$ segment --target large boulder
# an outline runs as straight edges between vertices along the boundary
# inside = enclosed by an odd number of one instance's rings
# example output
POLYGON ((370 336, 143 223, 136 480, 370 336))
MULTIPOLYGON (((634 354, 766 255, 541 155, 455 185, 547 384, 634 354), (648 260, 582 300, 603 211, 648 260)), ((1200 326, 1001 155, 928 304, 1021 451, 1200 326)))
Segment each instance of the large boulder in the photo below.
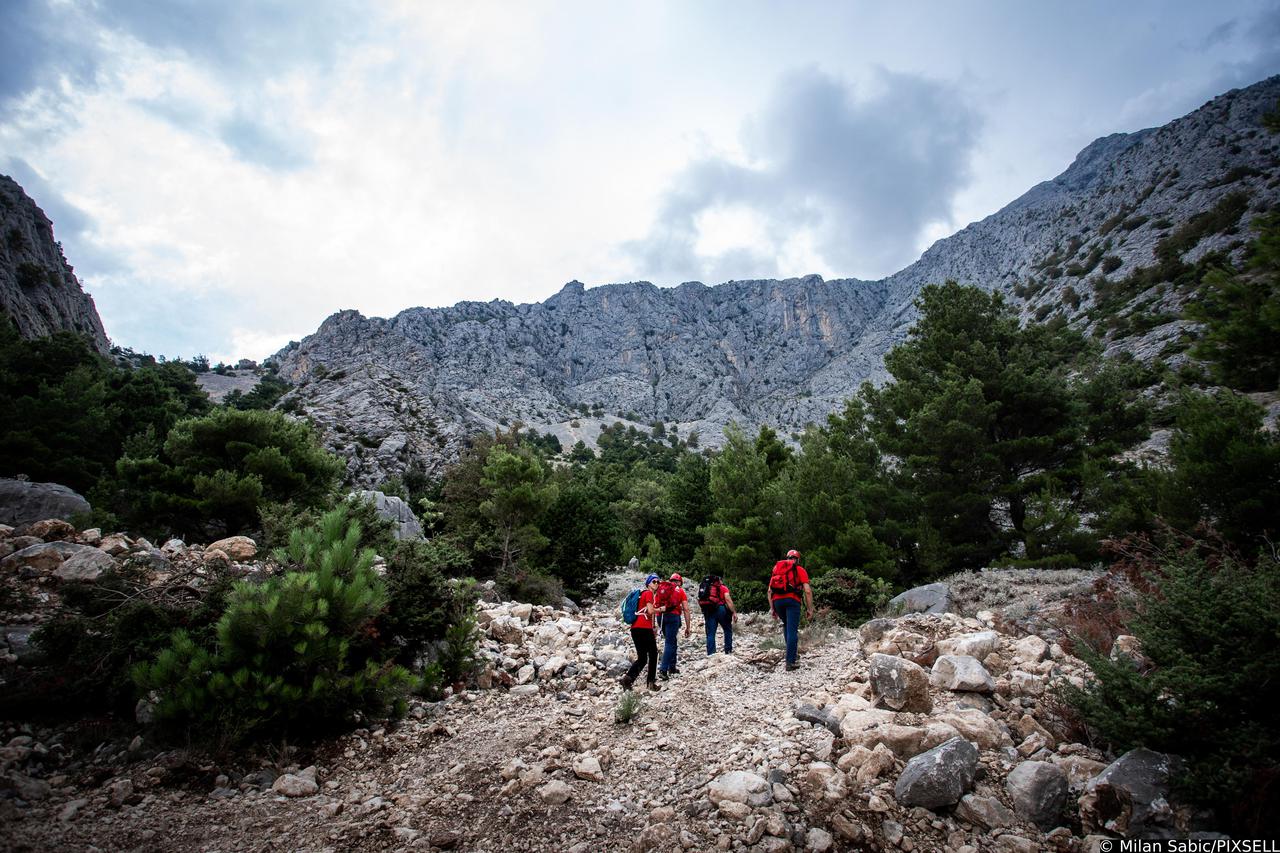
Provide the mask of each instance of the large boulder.
POLYGON ((948 584, 938 582, 910 589, 894 597, 889 603, 890 609, 903 613, 924 613, 939 614, 951 612, 954 604, 948 584))
POLYGON ((89 502, 82 496, 65 486, 52 483, 36 483, 11 479, 0 479, 0 524, 19 525, 53 518, 67 520, 78 514, 88 513, 91 509, 89 502))
POLYGON ((980 661, 968 655, 942 655, 935 661, 931 674, 931 682, 934 686, 953 691, 963 691, 983 693, 993 693, 995 686, 993 679, 980 661))
POLYGON ((1172 837, 1174 814, 1169 801, 1171 778, 1181 770, 1181 762, 1173 756, 1140 748, 1127 752, 1090 781, 1079 801, 1081 822, 1087 832, 1106 832, 1129 838, 1164 839, 1172 837))
POLYGON ((994 631, 990 630, 943 639, 937 643, 938 655, 960 655, 969 656, 979 660, 983 659, 996 650, 999 640, 999 635, 994 631))
POLYGON ((62 581, 83 582, 95 582, 106 572, 116 569, 116 562, 114 558, 97 548, 85 545, 83 550, 77 552, 68 557, 53 571, 53 575, 62 581))
POLYGON ((220 551, 226 554, 233 561, 240 562, 251 560, 257 555, 257 544, 252 538, 245 536, 232 536, 214 542, 209 545, 206 551, 220 551))
POLYGON ((1067 801, 1068 791, 1068 782, 1065 772, 1053 763, 1039 761, 1024 761, 1014 768, 1006 777, 1006 787, 1018 815, 1030 821, 1046 831, 1058 825, 1061 821, 1063 809, 1067 801))
POLYGON ((993 718, 981 710, 968 708, 959 708, 936 713, 933 718, 938 722, 950 726, 963 737, 978 745, 980 749, 996 749, 1014 744, 1005 724, 993 718))
POLYGON ((929 694, 929 674, 919 665, 899 657, 877 653, 872 655, 870 660, 869 679, 876 696, 888 707, 897 711, 916 713, 928 713, 932 708, 932 700, 929 694))
POLYGON ((54 571, 67 559, 75 554, 87 551, 99 551, 91 546, 59 541, 28 546, 4 558, 0 563, 0 569, 11 571, 26 569, 40 573, 48 573, 54 571))
POLYGON ((711 781, 708 788, 708 795, 711 802, 717 806, 724 802, 734 802, 756 807, 769 805, 773 799, 771 785, 765 778, 747 771, 728 771, 711 781))
POLYGON ((909 807, 916 806, 932 809, 954 805, 972 788, 979 761, 979 751, 973 744, 957 736, 911 759, 907 764, 895 785, 894 794, 899 804, 909 807))
POLYGON ((392 522, 392 532, 396 540, 419 539, 423 538, 423 528, 408 503, 398 496, 388 495, 380 491, 365 490, 355 492, 352 496, 371 502, 381 518, 392 522))
POLYGON ((1015 814, 1006 807, 995 797, 984 797, 973 794, 967 794, 960 801, 955 811, 955 816, 969 823, 988 829, 1009 826, 1017 821, 1015 814))

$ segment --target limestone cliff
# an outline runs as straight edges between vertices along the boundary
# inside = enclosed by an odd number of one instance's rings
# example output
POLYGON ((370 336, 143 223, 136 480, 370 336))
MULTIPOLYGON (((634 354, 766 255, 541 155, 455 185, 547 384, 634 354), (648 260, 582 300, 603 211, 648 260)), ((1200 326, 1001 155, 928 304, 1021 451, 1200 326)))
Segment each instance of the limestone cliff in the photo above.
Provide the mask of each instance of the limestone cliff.
POLYGON ((91 296, 83 291, 54 236, 51 221, 17 183, 7 176, 0 175, 0 311, 12 318, 23 337, 34 338, 65 330, 88 335, 97 349, 104 354, 108 352, 109 342, 91 296))
POLYGON ((312 335, 276 355, 283 376, 299 385, 290 402, 320 424, 331 447, 347 456, 351 480, 370 485, 414 462, 437 471, 470 432, 516 421, 556 433, 566 445, 581 437, 591 445, 601 425, 619 419, 674 424, 682 436, 696 429, 705 445, 717 444, 730 420, 752 430, 765 423, 790 433, 840 407, 864 381, 884 379, 883 355, 907 333, 915 315, 912 302, 924 285, 949 279, 1007 291, 1027 316, 1043 320, 1055 313, 1147 358, 1162 354, 1187 325, 1177 315, 1186 294, 1155 284, 1101 310, 1099 293, 1115 293, 1115 283, 1156 261, 1156 248, 1173 235, 1193 235, 1177 251, 1188 262, 1216 249, 1237 253, 1248 238, 1248 222, 1280 198, 1280 136, 1266 129, 1263 118, 1280 101, 1280 76, 1220 96, 1189 115, 1160 128, 1105 137, 1089 145, 1062 175, 1036 186, 1002 210, 933 245, 916 263, 882 281, 802 279, 728 282, 711 288, 695 282, 666 289, 642 282, 590 288, 573 281, 541 304, 465 303, 442 309, 411 308, 390 319, 367 318, 350 310, 333 315, 312 335))

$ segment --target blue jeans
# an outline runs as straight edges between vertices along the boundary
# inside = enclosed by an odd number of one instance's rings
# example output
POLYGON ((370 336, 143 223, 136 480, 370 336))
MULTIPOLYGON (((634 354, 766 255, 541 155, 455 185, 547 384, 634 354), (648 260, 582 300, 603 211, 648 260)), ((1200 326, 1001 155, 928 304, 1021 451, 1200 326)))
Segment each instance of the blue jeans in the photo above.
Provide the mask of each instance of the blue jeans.
POLYGON ((801 614, 801 605, 798 600, 787 598, 773 600, 773 611, 782 620, 783 624, 786 648, 786 663, 791 664, 796 664, 798 656, 798 632, 801 614))
POLYGON ((716 651, 716 632, 718 627, 723 628, 724 634, 724 650, 727 654, 733 651, 733 638, 732 615, 726 606, 722 604, 704 609, 703 613, 705 621, 707 655, 713 655, 716 651))
POLYGON ((661 617, 664 642, 662 660, 658 670, 662 673, 669 673, 677 669, 677 650, 678 634, 682 620, 679 614, 666 614, 661 617))

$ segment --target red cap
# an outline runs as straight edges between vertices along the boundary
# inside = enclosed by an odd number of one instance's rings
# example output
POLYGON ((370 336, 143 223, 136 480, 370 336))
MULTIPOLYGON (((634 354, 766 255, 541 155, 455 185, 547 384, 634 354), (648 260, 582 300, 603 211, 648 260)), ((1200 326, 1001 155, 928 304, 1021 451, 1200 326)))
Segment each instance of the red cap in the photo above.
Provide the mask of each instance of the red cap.
POLYGON ((681 575, 677 573, 673 573, 670 578, 670 581, 677 583, 683 583, 683 579, 681 575))

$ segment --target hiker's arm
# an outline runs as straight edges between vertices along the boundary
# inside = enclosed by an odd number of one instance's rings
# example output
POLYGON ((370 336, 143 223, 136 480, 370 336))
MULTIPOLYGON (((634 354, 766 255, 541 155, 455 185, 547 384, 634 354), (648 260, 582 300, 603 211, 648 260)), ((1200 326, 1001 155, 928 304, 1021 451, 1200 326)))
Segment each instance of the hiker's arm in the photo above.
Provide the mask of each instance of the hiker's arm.
POLYGON ((689 606, 687 596, 682 602, 683 619, 686 637, 691 636, 691 612, 689 606))
POLYGON ((812 590, 809 583, 803 583, 803 589, 804 599, 809 617, 813 618, 815 611, 813 600, 812 590))
POLYGON ((724 593, 725 605, 731 614, 731 619, 736 620, 736 609, 734 605, 730 594, 726 587, 724 593))

